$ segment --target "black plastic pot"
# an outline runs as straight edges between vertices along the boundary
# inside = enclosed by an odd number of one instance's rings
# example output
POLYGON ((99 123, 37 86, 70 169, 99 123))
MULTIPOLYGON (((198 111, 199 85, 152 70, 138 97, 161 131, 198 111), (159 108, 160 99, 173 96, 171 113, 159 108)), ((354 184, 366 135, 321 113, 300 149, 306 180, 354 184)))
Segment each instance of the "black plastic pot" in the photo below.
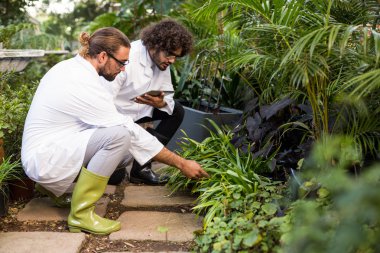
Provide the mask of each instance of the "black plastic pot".
MULTIPOLYGON (((242 115, 242 111, 231 108, 223 107, 219 107, 217 111, 206 111, 202 108, 198 109, 194 109, 185 105, 187 104, 180 103, 184 105, 185 115, 183 121, 175 134, 170 141, 167 146, 171 151, 180 150, 179 141, 180 143, 185 136, 182 131, 182 130, 186 133, 188 137, 196 141, 201 142, 206 138, 210 136, 210 132, 204 127, 206 127, 212 130, 214 129, 211 125, 208 120, 212 120, 219 126, 225 125, 229 126, 233 128, 239 120, 242 115)), ((207 104, 202 103, 202 107, 206 107, 207 104)))
POLYGON ((18 179, 12 180, 9 181, 9 193, 11 200, 19 201, 22 200, 28 200, 34 197, 34 185, 35 183, 30 179, 25 177, 25 178, 18 179))

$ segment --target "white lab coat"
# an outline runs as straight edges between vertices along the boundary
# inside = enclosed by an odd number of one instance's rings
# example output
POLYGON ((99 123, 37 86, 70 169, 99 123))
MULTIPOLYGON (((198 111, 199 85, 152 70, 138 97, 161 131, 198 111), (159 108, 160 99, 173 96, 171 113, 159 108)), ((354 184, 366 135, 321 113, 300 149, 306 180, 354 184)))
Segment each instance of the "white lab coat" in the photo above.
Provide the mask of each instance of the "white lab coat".
MULTIPOLYGON (((149 105, 139 104, 133 101, 134 98, 151 90, 173 91, 173 86, 171 81, 170 68, 168 67, 165 71, 161 71, 154 63, 151 59, 145 46, 143 45, 141 40, 138 40, 131 43, 131 46, 129 58, 129 63, 126 67, 124 72, 120 73, 111 84, 103 78, 101 78, 104 86, 111 91, 114 97, 116 106, 119 112, 126 114, 132 117, 134 121, 147 116, 151 118, 153 111, 153 107, 149 105)), ((173 113, 174 103, 173 94, 165 95, 164 99, 168 106, 158 109, 166 112, 170 115, 173 113)))
POLYGON ((42 79, 34 97, 26 119, 22 145, 22 164, 27 175, 32 179, 58 196, 64 193, 77 176, 82 166, 87 145, 91 136, 97 128, 108 127, 120 125, 128 129, 131 137, 129 151, 140 164, 144 164, 157 154, 164 147, 157 139, 133 122, 131 117, 119 113, 114 106, 112 95, 104 88, 100 82, 98 74, 93 66, 78 54, 73 58, 59 63, 52 68, 42 79))

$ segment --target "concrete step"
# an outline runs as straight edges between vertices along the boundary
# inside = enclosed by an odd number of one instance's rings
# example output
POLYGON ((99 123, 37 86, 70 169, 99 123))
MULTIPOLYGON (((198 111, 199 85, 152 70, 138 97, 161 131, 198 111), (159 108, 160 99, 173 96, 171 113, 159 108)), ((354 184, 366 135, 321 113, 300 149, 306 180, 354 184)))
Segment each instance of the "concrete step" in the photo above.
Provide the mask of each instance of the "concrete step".
MULTIPOLYGON (((124 198, 121 202, 121 205, 125 206, 127 211, 121 214, 118 219, 122 224, 122 229, 109 235, 109 240, 128 240, 143 241, 148 240, 166 242, 191 242, 194 238, 194 231, 202 229, 202 217, 198 218, 193 214, 187 212, 187 209, 180 213, 175 208, 183 206, 192 206, 197 199, 188 192, 183 192, 172 194, 170 190, 164 186, 154 186, 127 184, 124 190, 124 198), (146 211, 148 210, 160 210, 158 211, 146 211)), ((85 233, 53 232, 0 232, 0 252, 10 252, 14 253, 25 252, 36 252, 45 253, 49 252, 66 253, 79 252, 86 239, 85 233)), ((16 217, 18 221, 57 221, 66 220, 70 210, 69 208, 56 208, 48 197, 35 198, 28 202, 23 209, 18 212, 16 217)), ((113 194, 117 191, 115 186, 108 186, 104 196, 97 202, 95 212, 101 216, 105 215, 110 199, 107 195, 113 194)), ((158 163, 153 163, 154 171, 158 171, 165 165, 158 163)), ((72 192, 73 186, 67 191, 72 192)), ((179 251, 171 253, 178 253, 184 251, 179 251)))
POLYGON ((112 240, 146 240, 161 241, 184 242, 194 240, 194 231, 202 229, 202 225, 201 218, 197 218, 194 214, 182 213, 166 212, 144 211, 126 211, 118 219, 121 223, 121 230, 113 233, 108 237, 112 240))
POLYGON ((55 253, 78 253, 85 239, 85 233, 68 233, 46 232, 8 232, 6 233, 0 233, 0 252, 9 253, 25 253, 29 252, 48 253, 54 252, 55 253))
MULTIPOLYGON (((52 201, 47 196, 42 198, 35 198, 29 201, 21 211, 17 215, 17 220, 22 221, 26 221, 30 220, 37 221, 48 221, 67 220, 67 216, 69 215, 70 207, 64 208, 55 207, 52 201)), ((104 216, 106 213, 107 206, 110 200, 106 195, 104 195, 96 204, 95 208, 95 212, 100 216, 104 216)), ((107 186, 105 194, 114 194, 116 190, 116 186, 107 186)), ((72 186, 67 192, 72 192, 72 186)))
MULTIPOLYGON (((25 207, 17 214, 17 220, 22 221, 51 221, 66 220, 70 212, 70 207, 65 208, 61 208, 54 206, 50 198, 46 197, 44 198, 37 198, 33 199, 27 203, 25 207)), ((95 212, 99 215, 103 217, 106 213, 106 209, 108 204, 110 200, 108 197, 103 197, 95 204, 95 212)))
POLYGON ((124 194, 124 198, 121 203, 123 205, 127 207, 139 208, 144 207, 162 207, 187 205, 191 205, 195 202, 196 198, 192 196, 187 192, 183 192, 179 193, 171 194, 171 191, 167 187, 163 186, 151 186, 143 185, 139 186, 133 185, 129 185, 125 187, 124 194))

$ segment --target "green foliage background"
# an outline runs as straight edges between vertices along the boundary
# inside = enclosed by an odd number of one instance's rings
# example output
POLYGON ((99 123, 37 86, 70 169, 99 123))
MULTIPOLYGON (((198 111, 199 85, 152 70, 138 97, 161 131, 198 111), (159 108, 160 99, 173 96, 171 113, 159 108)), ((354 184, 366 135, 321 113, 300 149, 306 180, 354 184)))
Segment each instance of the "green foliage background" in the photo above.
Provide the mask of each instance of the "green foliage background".
MULTIPOLYGON (((178 61, 172 70, 178 98, 197 101, 203 98, 199 91, 207 93, 216 103, 222 97, 221 104, 241 108, 247 105, 244 117, 239 123, 241 137, 261 137, 260 141, 250 141, 244 150, 232 145, 233 134, 214 125, 215 130, 210 137, 200 143, 184 138, 182 156, 199 161, 212 177, 197 182, 184 178, 177 170, 171 169, 172 176, 169 184, 173 190, 189 189, 199 197, 193 211, 205 217, 204 230, 197 235, 195 250, 201 252, 379 252, 379 183, 379 166, 369 164, 379 160, 380 144, 379 97, 380 59, 379 2, 374 0, 351 0, 220 0, 156 1, 148 0, 128 1, 124 0, 106 1, 85 0, 76 2, 74 12, 49 15, 41 25, 31 24, 25 13, 25 6, 35 1, 4 0, 0 4, 0 38, 4 46, 16 48, 78 49, 77 38, 81 31, 92 32, 101 27, 114 26, 126 33, 133 40, 137 39, 141 29, 150 23, 170 16, 181 21, 193 32, 196 43, 194 52, 183 61, 178 61), (309 140, 316 141, 312 153, 304 152, 297 169, 293 166, 289 182, 276 182, 265 176, 273 170, 274 158, 280 149, 285 157, 293 152, 281 150, 284 144, 277 140, 271 148, 273 152, 265 153, 267 137, 275 130, 281 137, 294 132, 290 129, 303 130, 300 146, 309 140), (280 117, 273 117, 278 127, 266 135, 256 136, 254 129, 269 128, 270 121, 265 112, 287 97, 295 101, 289 108, 298 110, 299 117, 282 122, 280 117), (201 70, 204 65, 210 66, 214 77, 205 84, 201 80, 207 73, 201 70), (206 51, 213 52, 219 57, 206 57, 200 54, 206 51), (256 100, 259 106, 248 106, 256 100), (257 157, 252 154, 260 153, 265 154, 257 157), (306 122, 303 116, 310 116, 306 122)), ((39 79, 56 62, 60 60, 58 56, 49 56, 42 61, 36 62, 20 73, 1 73, 0 78, 0 133, 5 141, 7 156, 17 160, 20 155, 22 129, 27 111, 39 79)))

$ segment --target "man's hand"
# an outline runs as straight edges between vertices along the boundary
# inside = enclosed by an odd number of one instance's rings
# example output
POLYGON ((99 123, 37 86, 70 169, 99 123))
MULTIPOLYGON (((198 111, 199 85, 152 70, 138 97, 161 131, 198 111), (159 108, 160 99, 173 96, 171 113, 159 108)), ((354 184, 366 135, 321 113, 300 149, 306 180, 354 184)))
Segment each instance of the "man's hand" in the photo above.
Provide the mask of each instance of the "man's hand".
POLYGON ((209 177, 208 173, 204 170, 202 168, 196 161, 190 160, 185 160, 184 164, 183 162, 183 168, 182 166, 181 171, 187 178, 194 179, 199 179, 209 177))
POLYGON ((179 169, 187 178, 194 179, 200 179, 205 177, 209 177, 208 173, 204 170, 202 168, 196 161, 183 158, 171 151, 164 147, 154 158, 156 160, 161 162, 175 167, 179 169))
POLYGON ((166 102, 164 100, 164 92, 160 92, 162 93, 158 96, 152 96, 148 94, 145 94, 141 96, 136 97, 134 101, 137 103, 150 105, 151 106, 157 108, 161 108, 166 106, 166 102))

